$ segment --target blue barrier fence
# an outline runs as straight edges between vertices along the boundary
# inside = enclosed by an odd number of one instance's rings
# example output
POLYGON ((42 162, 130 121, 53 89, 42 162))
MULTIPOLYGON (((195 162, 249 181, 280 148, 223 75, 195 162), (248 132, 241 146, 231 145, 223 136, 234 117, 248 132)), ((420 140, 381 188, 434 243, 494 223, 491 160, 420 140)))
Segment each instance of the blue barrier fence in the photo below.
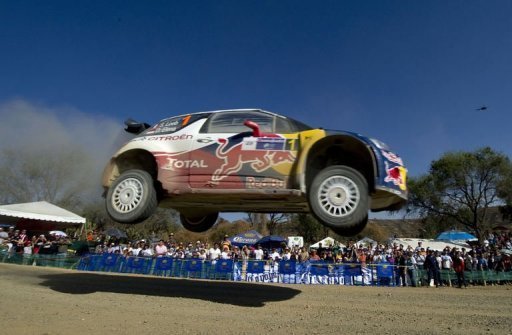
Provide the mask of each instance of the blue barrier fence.
MULTIPOLYGON (((226 280, 256 282, 307 284, 354 285, 390 286, 405 285, 415 286, 428 285, 426 271, 422 270, 400 268, 388 263, 371 264, 364 266, 358 263, 348 264, 318 262, 272 261, 244 261, 222 260, 213 261, 197 259, 176 259, 168 257, 149 258, 139 257, 126 257, 116 254, 104 254, 100 255, 90 255, 82 257, 77 268, 84 271, 96 271, 145 274, 159 276, 183 278, 218 279, 226 280)), ((512 272, 478 271, 465 271, 467 282, 475 284, 485 284, 489 282, 512 282, 512 272)), ((440 271, 440 278, 444 284, 451 286, 456 280, 456 274, 452 271, 440 271)))
MULTIPOLYGON (((426 271, 422 269, 403 269, 388 263, 372 264, 363 267, 358 263, 353 264, 339 263, 282 261, 278 262, 249 260, 245 261, 221 260, 214 261, 195 259, 176 259, 168 257, 147 258, 143 257, 124 257, 118 254, 92 254, 80 257, 65 254, 47 255, 32 255, 14 254, 0 251, 0 262, 25 265, 45 266, 92 271, 126 273, 181 278, 213 279, 254 282, 311 284, 352 285, 394 286, 403 284, 400 274, 405 271, 405 285, 420 286, 428 285, 428 276, 426 271)), ((498 272, 490 271, 465 271, 466 282, 473 284, 484 285, 488 283, 495 283, 512 282, 512 272, 498 272)), ((450 286, 457 284, 457 276, 453 270, 440 270, 440 278, 443 284, 450 286)))
POLYGON ((80 260, 80 257, 66 254, 25 254, 11 253, 2 250, 0 253, 0 262, 4 263, 26 265, 43 266, 64 268, 71 269, 76 268, 80 260))

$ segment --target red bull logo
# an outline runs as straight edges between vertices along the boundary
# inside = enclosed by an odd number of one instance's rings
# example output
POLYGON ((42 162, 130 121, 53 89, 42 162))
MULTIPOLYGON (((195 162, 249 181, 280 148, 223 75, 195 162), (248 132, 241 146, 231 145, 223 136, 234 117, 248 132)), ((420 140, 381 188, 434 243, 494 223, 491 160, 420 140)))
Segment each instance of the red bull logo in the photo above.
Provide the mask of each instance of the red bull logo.
POLYGON ((391 182, 395 185, 399 186, 400 189, 404 191, 406 190, 406 176, 407 170, 402 166, 395 166, 391 168, 389 168, 389 166, 387 162, 385 164, 386 168, 386 172, 387 174, 384 180, 386 182, 391 182))
POLYGON ((260 173, 272 167, 273 166, 289 162, 290 163, 295 160, 295 156, 292 152, 284 150, 271 150, 249 149, 243 147, 243 143, 236 144, 228 148, 229 141, 226 139, 219 139, 220 144, 216 150, 216 156, 220 159, 224 161, 220 167, 212 174, 212 182, 217 182, 232 174, 236 174, 243 168, 244 164, 250 164, 251 167, 255 172, 260 173))

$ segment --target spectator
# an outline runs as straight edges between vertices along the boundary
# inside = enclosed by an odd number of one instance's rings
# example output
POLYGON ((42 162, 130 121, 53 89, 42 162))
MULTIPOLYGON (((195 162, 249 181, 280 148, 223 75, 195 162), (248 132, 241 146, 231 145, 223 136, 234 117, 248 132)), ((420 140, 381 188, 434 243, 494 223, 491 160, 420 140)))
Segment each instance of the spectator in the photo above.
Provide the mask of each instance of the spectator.
POLYGON ((199 252, 198 258, 202 260, 203 261, 205 261, 207 258, 206 250, 205 249, 201 249, 199 252))
POLYGON ((7 232, 1 227, 0 228, 0 245, 4 243, 4 241, 7 241, 9 236, 7 232))
POLYGON ((418 284, 417 273, 417 266, 416 261, 413 255, 412 251, 408 251, 407 253, 406 251, 406 259, 407 273, 409 277, 412 286, 417 286, 418 284))
POLYGON ((300 248, 299 257, 299 262, 304 262, 308 260, 309 258, 309 254, 304 247, 302 247, 300 248))
POLYGON ((220 257, 221 253, 221 251, 218 243, 214 243, 214 245, 213 247, 209 249, 208 254, 208 258, 211 260, 216 260, 220 257))
POLYGON ((317 255, 317 251, 316 249, 312 249, 309 257, 309 260, 316 261, 317 261, 321 260, 318 254, 317 255))
POLYGON ((331 250, 327 250, 327 251, 324 258, 323 259, 324 261, 329 263, 333 263, 335 262, 335 258, 332 251, 331 250))
POLYGON ((406 277, 406 258, 403 253, 403 249, 399 249, 397 252, 396 263, 397 266, 395 267, 397 275, 396 276, 396 286, 407 286, 406 277))
POLYGON ((222 242, 221 244, 223 249, 225 245, 226 246, 230 249, 231 249, 231 242, 229 241, 229 237, 228 235, 224 235, 224 237, 222 242))
POLYGON ((223 249, 220 255, 220 259, 225 260, 230 259, 231 257, 231 253, 229 247, 230 246, 225 245, 224 244, 223 249))
POLYGON ((168 237, 168 243, 171 244, 176 244, 177 242, 174 236, 174 233, 170 233, 168 237))
POLYGON ((155 247, 155 256, 158 257, 162 257, 167 255, 168 250, 164 242, 165 241, 161 239, 155 247))
POLYGON ((46 238, 44 234, 40 234, 36 239, 34 243, 33 249, 33 253, 36 254, 40 253, 39 252, 39 250, 46 242, 46 238))
POLYGON ((457 277, 458 287, 461 288, 463 287, 467 288, 467 285, 464 272, 465 272, 465 268, 464 259, 461 252, 457 251, 453 260, 453 267, 456 273, 457 277))
POLYGON ((139 255, 145 257, 152 257, 153 255, 153 251, 146 242, 144 242, 141 250, 139 255))
POLYGON ((420 250, 419 251, 415 253, 415 258, 418 269, 423 269, 426 257, 426 253, 424 248, 420 248, 420 250))
POLYGON ((278 261, 281 260, 281 256, 279 252, 278 252, 276 248, 273 248, 271 254, 269 256, 270 259, 274 261, 278 261))
POLYGON ((423 267, 427 272, 427 286, 432 286, 433 283, 436 287, 439 287, 439 283, 437 281, 436 270, 437 266, 437 262, 435 258, 432 254, 432 250, 427 250, 427 255, 425 258, 425 262, 423 263, 423 267))
POLYGON ((256 249, 254 251, 254 258, 257 260, 263 260, 264 256, 264 251, 262 249, 261 245, 257 245, 256 249))
POLYGON ((290 250, 290 248, 286 247, 284 250, 284 252, 282 256, 282 259, 288 261, 286 260, 290 260, 292 256, 292 254, 290 250))

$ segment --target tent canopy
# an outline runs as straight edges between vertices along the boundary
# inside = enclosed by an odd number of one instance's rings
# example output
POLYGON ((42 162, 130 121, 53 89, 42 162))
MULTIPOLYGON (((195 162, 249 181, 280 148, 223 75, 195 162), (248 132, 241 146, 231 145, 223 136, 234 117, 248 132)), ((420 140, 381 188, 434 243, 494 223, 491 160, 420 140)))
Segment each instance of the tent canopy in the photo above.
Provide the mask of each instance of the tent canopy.
POLYGON ((368 237, 364 237, 364 238, 360 240, 355 243, 357 246, 362 245, 366 247, 369 247, 371 245, 377 245, 377 242, 374 240, 368 237))
POLYGON ((250 246, 255 245, 263 236, 255 230, 250 230, 245 232, 244 232, 234 236, 228 239, 231 243, 231 244, 235 246, 242 247, 245 245, 250 246))
POLYGON ((418 242, 422 241, 422 247, 426 250, 427 248, 433 250, 441 251, 447 247, 453 248, 455 247, 459 249, 463 247, 465 248, 469 248, 469 245, 465 243, 455 243, 447 241, 438 240, 430 239, 403 238, 398 238, 390 240, 391 245, 395 243, 398 245, 402 244, 406 250, 410 246, 414 250, 418 246, 418 242))
POLYGON ((0 206, 0 221, 15 223, 18 229, 37 230, 39 231, 61 229, 68 227, 77 226, 86 222, 86 219, 64 209, 44 201, 39 202, 25 203, 18 204, 4 205, 0 206))
POLYGON ((443 232, 437 236, 437 240, 458 241, 469 241, 478 240, 475 236, 467 232, 462 231, 450 230, 451 231, 447 231, 443 232))
POLYGON ((284 244, 286 245, 287 240, 283 237, 276 235, 270 235, 264 237, 259 240, 258 240, 257 244, 261 245, 263 249, 264 248, 270 249, 273 248, 279 248, 284 244))
POLYGON ((334 239, 335 238, 329 237, 327 237, 317 242, 309 247, 315 249, 320 247, 320 243, 321 244, 323 248, 327 248, 340 247, 344 248, 346 246, 339 242, 334 239))

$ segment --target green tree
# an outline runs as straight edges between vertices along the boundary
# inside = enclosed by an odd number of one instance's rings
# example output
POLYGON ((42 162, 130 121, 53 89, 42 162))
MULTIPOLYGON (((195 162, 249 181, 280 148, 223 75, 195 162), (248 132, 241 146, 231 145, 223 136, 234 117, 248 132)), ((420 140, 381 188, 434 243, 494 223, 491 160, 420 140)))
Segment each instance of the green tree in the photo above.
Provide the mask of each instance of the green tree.
POLYGON ((490 147, 485 147, 472 152, 452 152, 446 153, 438 160, 432 162, 429 173, 419 177, 410 179, 408 183, 410 192, 408 210, 417 213, 431 224, 435 222, 434 228, 441 229, 452 226, 464 227, 468 229, 481 239, 483 230, 490 225, 488 212, 488 208, 502 205, 510 201, 512 166, 509 158, 502 154, 494 151, 490 147))
MULTIPOLYGON (((68 146, 54 150, 34 150, 28 148, 16 150, 12 149, 5 149, 0 152, 0 171, 1 203, 8 203, 46 201, 70 209, 80 208, 97 183, 91 183, 88 171, 93 168, 88 157, 85 153, 68 146)), ((101 190, 99 186, 95 189, 98 194, 101 190)))
POLYGON ((309 214, 296 214, 292 216, 292 224, 294 224, 298 236, 303 236, 305 243, 313 243, 319 240, 325 234, 324 227, 314 218, 309 214))

